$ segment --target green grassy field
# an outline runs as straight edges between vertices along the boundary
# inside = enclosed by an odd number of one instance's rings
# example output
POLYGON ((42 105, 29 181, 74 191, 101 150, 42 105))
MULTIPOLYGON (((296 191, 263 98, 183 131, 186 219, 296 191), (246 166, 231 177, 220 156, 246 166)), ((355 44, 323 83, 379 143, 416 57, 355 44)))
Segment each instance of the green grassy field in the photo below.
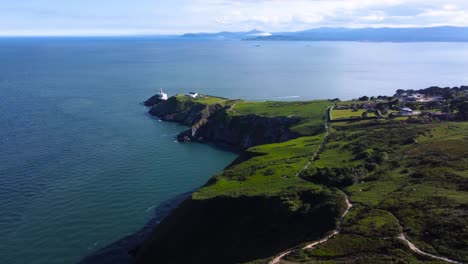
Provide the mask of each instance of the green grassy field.
POLYGON ((230 101, 226 98, 218 97, 214 96, 202 95, 197 96, 199 97, 193 98, 189 97, 183 94, 178 94, 174 97, 180 102, 185 102, 190 101, 208 105, 220 103, 218 104, 225 104, 230 101))
MULTIPOLYGON (((333 110, 331 113, 331 118, 332 120, 349 119, 355 118, 357 119, 362 118, 362 114, 368 110, 363 109, 359 109, 356 111, 355 111, 351 109, 346 109, 344 110, 333 110)), ((374 117, 376 116, 375 113, 371 112, 368 112, 367 115, 369 117, 374 117)))
POLYGON ((314 153, 318 150, 324 138, 325 110, 331 104, 327 101, 289 102, 263 102, 229 101, 223 98, 213 97, 201 97, 194 99, 178 94, 177 101, 181 104, 194 101, 205 104, 232 104, 234 108, 227 113, 233 115, 257 115, 271 117, 281 116, 301 118, 301 122, 290 129, 310 136, 306 136, 280 143, 259 146, 248 149, 238 160, 235 164, 227 168, 212 179, 210 184, 196 192, 193 196, 196 199, 204 199, 222 195, 230 196, 255 195, 276 195, 286 190, 297 189, 322 189, 322 187, 295 176, 309 161, 314 153))
POLYGON ((367 110, 361 109, 357 109, 359 110, 355 111, 351 109, 346 109, 344 110, 334 110, 331 112, 331 116, 332 120, 342 119, 355 118, 361 118, 363 113, 367 110))
POLYGON ((285 102, 273 102, 269 101, 265 102, 250 102, 242 101, 235 103, 235 106, 233 110, 235 114, 254 114, 271 117, 277 116, 294 117, 299 117, 302 121, 298 124, 292 127, 291 130, 303 135, 313 135, 323 131, 323 126, 325 119, 325 114, 326 108, 330 106, 331 102, 322 100, 324 101, 285 102))
POLYGON ((353 101, 346 101, 336 102, 337 105, 353 105, 351 104, 359 105, 367 103, 371 103, 374 101, 363 101, 355 100, 353 101))
POLYGON ((311 189, 318 190, 324 189, 323 187, 303 180, 295 175, 307 164, 313 154, 319 147, 325 134, 320 134, 315 136, 303 137, 285 142, 276 144, 264 145, 252 148, 248 150, 248 159, 237 164, 229 167, 219 174, 215 176, 215 182, 201 189, 192 196, 197 199, 204 199, 213 197, 219 195, 236 196, 249 195, 276 195, 287 190, 311 189))

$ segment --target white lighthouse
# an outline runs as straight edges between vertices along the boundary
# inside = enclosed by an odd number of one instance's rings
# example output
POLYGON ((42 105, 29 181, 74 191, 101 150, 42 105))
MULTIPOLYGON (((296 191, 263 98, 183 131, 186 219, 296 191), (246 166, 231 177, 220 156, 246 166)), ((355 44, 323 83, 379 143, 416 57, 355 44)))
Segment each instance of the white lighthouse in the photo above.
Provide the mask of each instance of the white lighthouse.
POLYGON ((165 93, 164 93, 162 88, 160 88, 159 97, 161 100, 166 100, 168 99, 168 95, 165 93))

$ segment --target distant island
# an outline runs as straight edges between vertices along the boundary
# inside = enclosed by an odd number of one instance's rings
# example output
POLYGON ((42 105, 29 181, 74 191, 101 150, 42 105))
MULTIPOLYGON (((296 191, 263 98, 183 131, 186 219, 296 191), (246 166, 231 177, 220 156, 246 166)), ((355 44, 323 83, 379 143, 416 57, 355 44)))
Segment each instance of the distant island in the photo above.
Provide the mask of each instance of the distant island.
POLYGON ((468 193, 468 86, 448 88, 434 87, 418 90, 398 90, 394 96, 362 96, 350 101, 342 101, 337 98, 328 100, 285 102, 270 101, 254 102, 191 93, 176 95, 165 99, 162 91, 145 102, 152 114, 166 121, 178 122, 190 127, 176 137, 181 141, 207 142, 239 152, 238 158, 183 202, 164 219, 144 243, 134 251, 137 263, 279 263, 284 260, 290 263, 389 263, 460 263, 468 261, 468 193))
POLYGON ((256 30, 245 32, 230 32, 208 33, 191 33, 182 35, 183 38, 214 39, 236 39, 260 41, 340 41, 385 42, 468 42, 468 27, 439 26, 441 27, 428 27, 396 28, 389 28, 385 27, 379 28, 319 28, 301 31, 291 32, 265 32, 256 30))
POLYGON ((181 37, 186 38, 195 38, 214 39, 245 39, 259 37, 266 36, 270 36, 271 34, 269 33, 257 30, 250 30, 252 31, 242 32, 228 32, 206 33, 187 33, 182 35, 181 37))

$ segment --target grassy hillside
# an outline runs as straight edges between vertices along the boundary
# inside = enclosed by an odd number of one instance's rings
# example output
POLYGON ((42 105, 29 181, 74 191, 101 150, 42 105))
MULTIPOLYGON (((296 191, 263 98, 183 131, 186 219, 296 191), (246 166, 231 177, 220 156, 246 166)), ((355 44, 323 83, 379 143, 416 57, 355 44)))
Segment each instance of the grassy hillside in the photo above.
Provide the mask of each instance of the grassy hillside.
POLYGON ((230 101, 226 98, 213 96, 203 95, 199 95, 199 96, 195 98, 189 97, 183 94, 178 94, 173 98, 177 99, 177 101, 181 103, 190 102, 194 102, 207 105, 215 104, 219 103, 220 104, 225 104, 230 101))
POLYGON ((251 148, 238 159, 237 164, 230 166, 212 179, 208 185, 196 192, 193 196, 196 199, 204 199, 220 195, 229 196, 258 195, 277 195, 282 192, 290 190, 296 191, 303 189, 309 189, 319 191, 323 189, 323 187, 304 180, 295 175, 307 164, 313 154, 319 147, 325 134, 320 134, 315 136, 303 137, 285 142, 281 143, 264 145, 251 148))
POLYGON ((468 123, 442 123, 412 124, 396 122, 368 122, 357 125, 337 126, 321 156, 321 160, 316 162, 300 176, 314 183, 332 187, 340 187, 348 193, 355 206, 346 217, 340 234, 327 242, 311 250, 297 250, 285 259, 293 262, 322 263, 329 261, 339 263, 387 263, 391 261, 418 262, 441 262, 411 253, 405 244, 396 238, 399 232, 405 232, 408 238, 421 249, 432 254, 445 256, 466 262, 468 258, 468 215, 467 210, 468 192, 468 123))
POLYGON ((402 233, 419 248, 429 253, 468 262, 468 246, 468 122, 414 122, 382 119, 332 123, 331 128, 325 132, 325 114, 329 101, 295 102, 249 102, 210 97, 195 99, 176 96, 173 104, 187 112, 192 112, 189 106, 219 104, 226 107, 211 116, 222 132, 230 126, 253 130, 256 126, 245 119, 239 123, 231 122, 236 117, 254 115, 260 117, 294 117, 300 119, 289 128, 301 136, 285 142, 255 146, 243 151, 235 162, 216 175, 164 221, 138 252, 137 263, 188 263, 266 263, 275 255, 288 249, 319 239, 337 226, 341 215, 345 210, 344 193, 348 194, 354 206, 343 220, 339 234, 313 249, 296 249, 284 259, 290 263, 441 263, 412 252, 398 236, 402 233))
MULTIPOLYGON (((205 186, 193 194, 191 198, 178 208, 160 225, 138 253, 137 263, 153 263, 155 259, 163 263, 237 263, 270 256, 304 241, 317 238, 336 226, 339 217, 345 209, 344 196, 340 191, 310 182, 297 176, 318 150, 324 139, 325 111, 328 103, 323 101, 278 103, 269 102, 220 101, 231 107, 213 114, 210 120, 222 128, 231 126, 233 121, 240 116, 255 116, 273 118, 295 116, 294 120, 301 119, 299 126, 290 128, 302 130, 307 136, 280 143, 275 143, 252 147, 241 153, 236 161, 209 181, 205 186), (182 247, 184 254, 179 254, 182 247)), ((177 96, 178 105, 188 105, 193 99, 177 96)), ((243 126, 251 130, 255 128, 257 124, 241 123, 235 127, 243 126)), ((210 98, 208 103, 220 103, 210 98)))
POLYGON ((356 119, 362 118, 363 113, 367 112, 367 117, 374 117, 376 116, 375 113, 371 112, 366 111, 368 110, 360 109, 355 111, 351 109, 341 110, 336 110, 336 109, 331 112, 331 119, 334 120, 347 119, 351 119, 358 118, 356 119))
POLYGON ((303 135, 312 135, 323 132, 323 124, 325 120, 325 112, 327 107, 332 104, 328 101, 312 101, 290 102, 273 102, 269 101, 265 102, 248 102, 242 101, 236 103, 233 109, 236 114, 254 114, 271 117, 276 116, 297 117, 303 119, 300 123, 292 127, 291 130, 303 135))

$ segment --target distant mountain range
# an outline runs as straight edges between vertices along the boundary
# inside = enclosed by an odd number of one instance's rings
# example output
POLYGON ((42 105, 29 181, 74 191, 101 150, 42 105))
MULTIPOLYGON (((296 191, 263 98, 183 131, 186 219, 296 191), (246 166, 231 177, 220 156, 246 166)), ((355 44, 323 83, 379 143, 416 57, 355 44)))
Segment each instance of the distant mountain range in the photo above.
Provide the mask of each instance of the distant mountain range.
POLYGON ((239 39, 261 41, 266 41, 270 40, 279 41, 283 40, 288 41, 358 41, 381 42, 468 42, 468 27, 461 27, 444 26, 440 27, 403 28, 320 28, 294 32, 285 32, 269 33, 256 30, 245 32, 230 32, 208 33, 194 33, 182 35, 185 38, 225 39, 239 39))
POLYGON ((181 36, 184 38, 193 38, 214 39, 246 39, 260 37, 266 37, 271 35, 270 33, 262 32, 264 31, 254 30, 250 30, 252 31, 244 32, 229 32, 207 33, 188 33, 181 36))

